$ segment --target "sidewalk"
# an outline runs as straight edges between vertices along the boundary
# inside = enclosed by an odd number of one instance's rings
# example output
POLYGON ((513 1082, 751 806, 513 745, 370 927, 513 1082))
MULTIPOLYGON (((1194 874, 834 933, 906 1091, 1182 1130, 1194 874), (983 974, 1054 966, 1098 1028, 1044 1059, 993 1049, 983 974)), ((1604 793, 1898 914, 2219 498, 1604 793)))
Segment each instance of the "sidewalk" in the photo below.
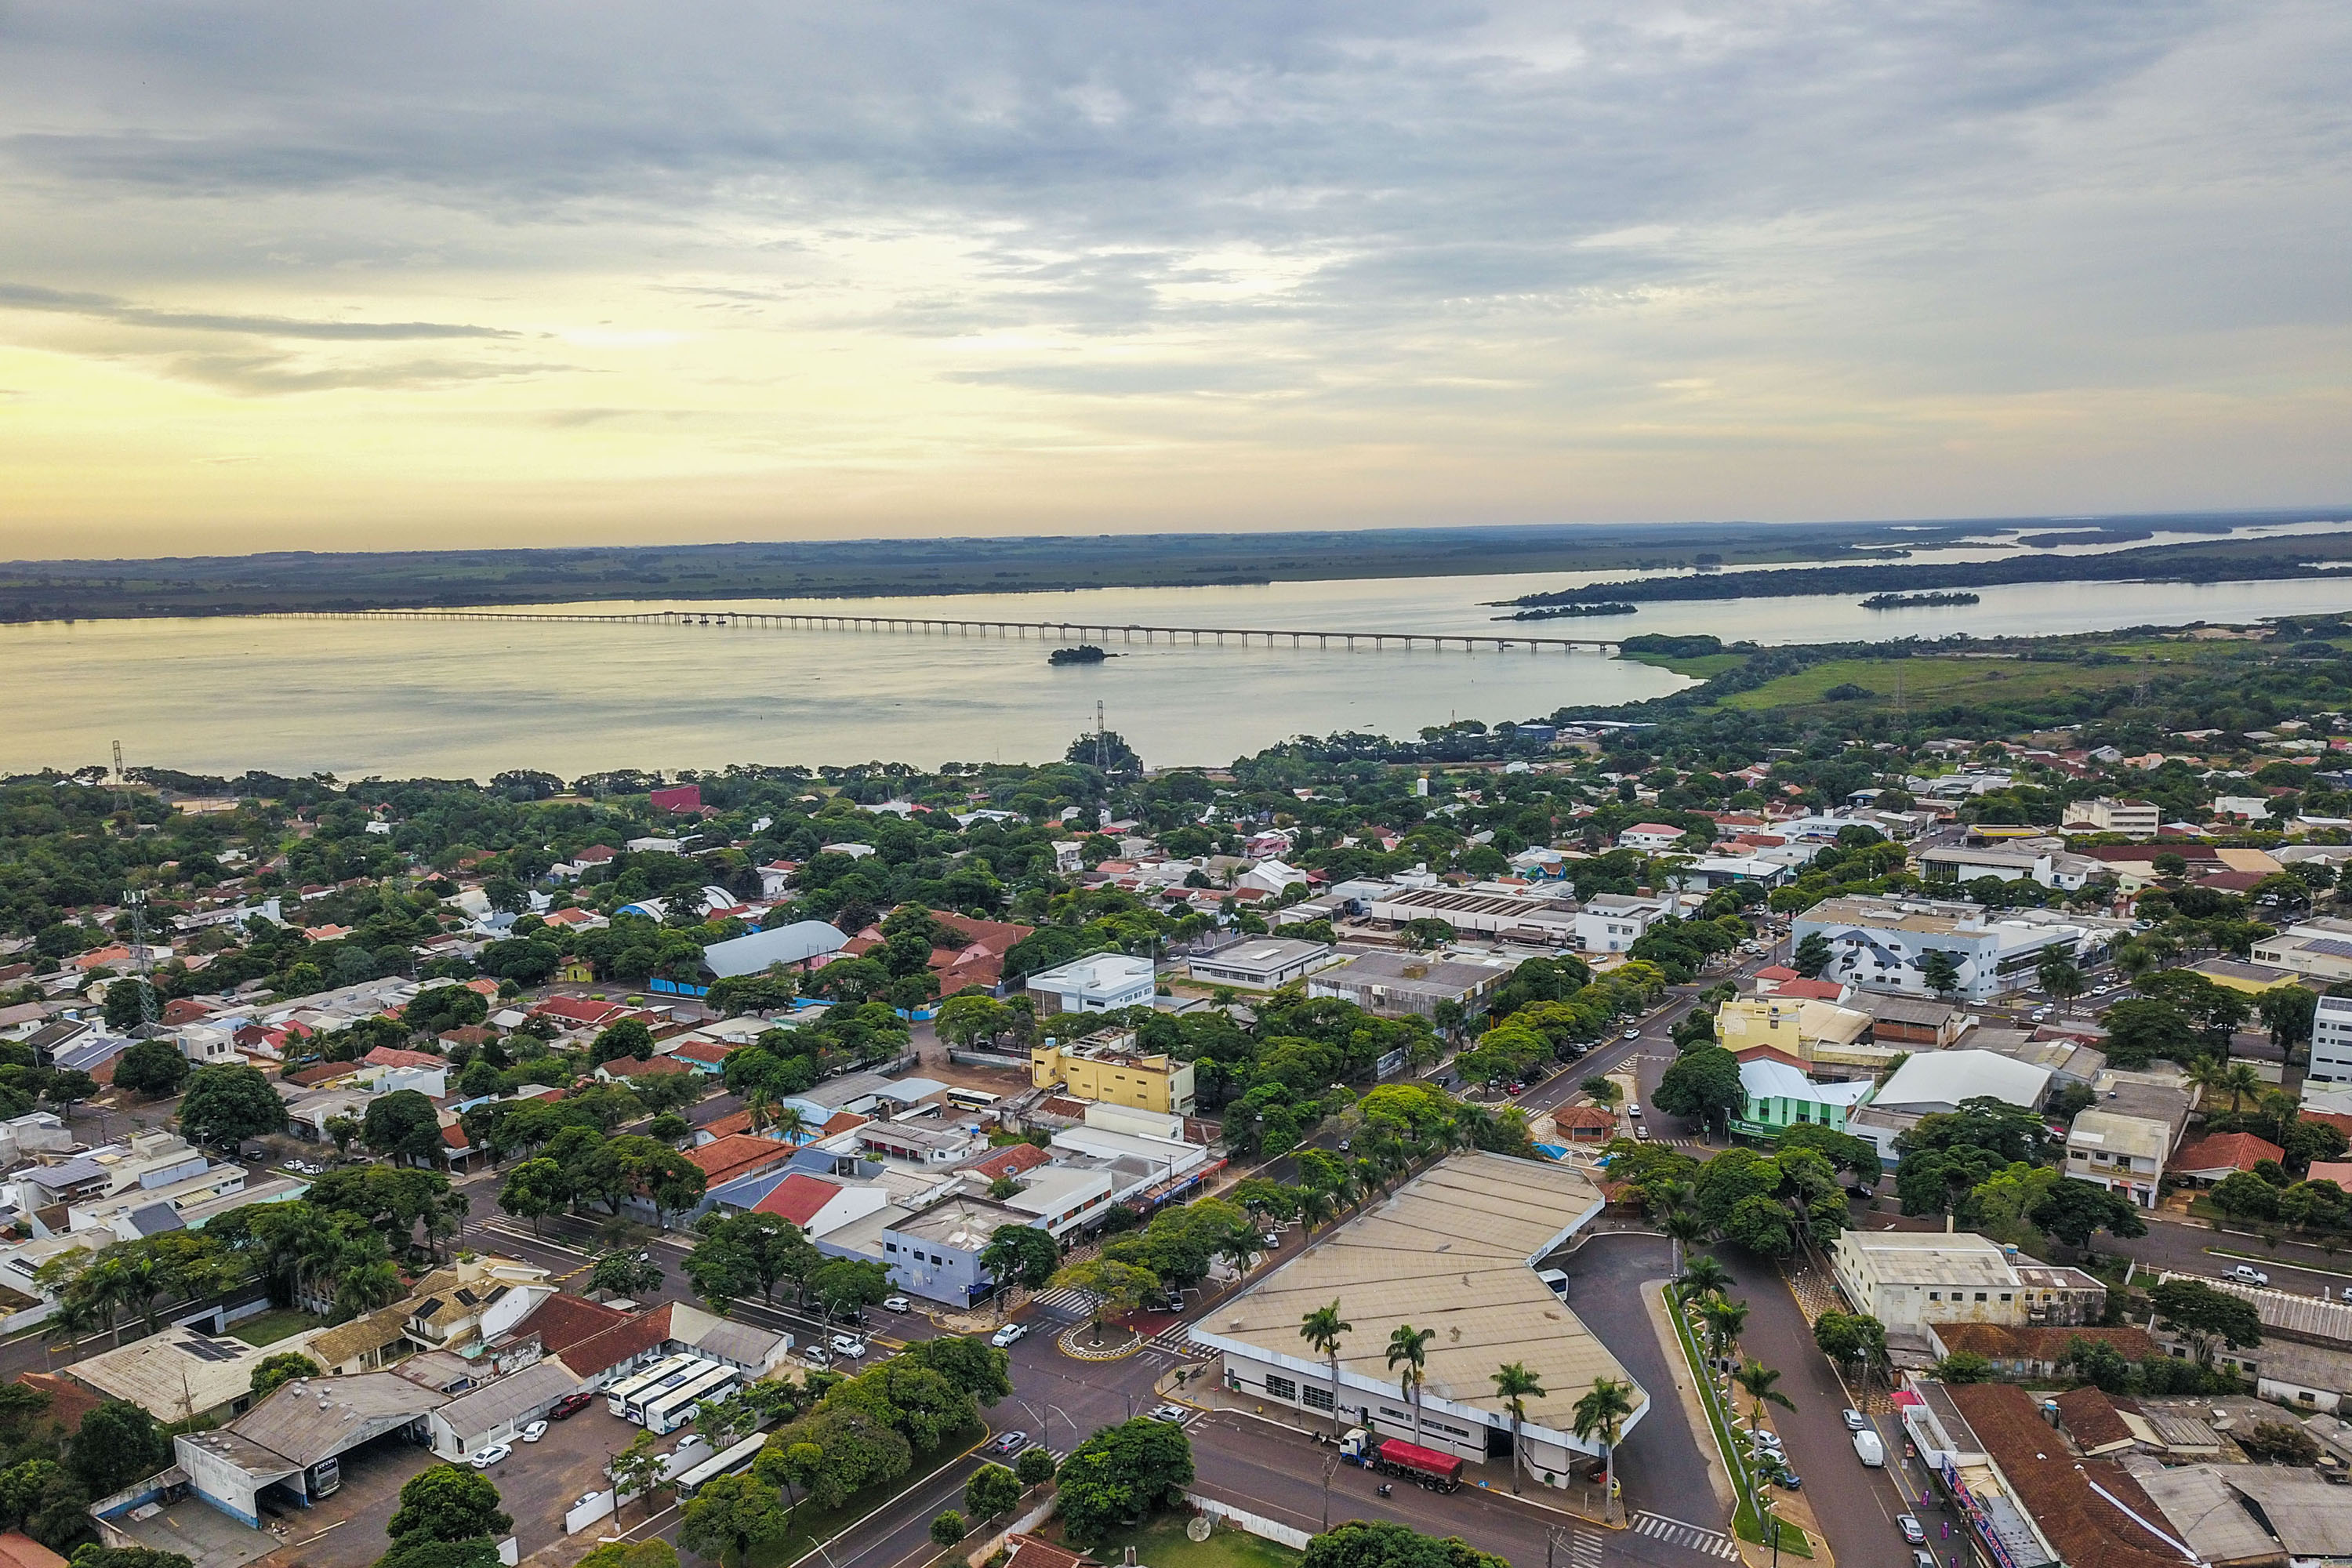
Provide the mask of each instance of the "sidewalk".
MULTIPOLYGON (((1218 1373, 1219 1359, 1213 1358, 1192 1369, 1177 1369, 1162 1376, 1154 1387, 1157 1396, 1209 1411, 1249 1418, 1327 1449, 1336 1441, 1328 1416, 1307 1420, 1310 1413, 1227 1392, 1218 1373), (1191 1374, 1179 1383, 1180 1373, 1189 1371, 1191 1374)), ((1513 1494, 1509 1467, 1465 1461, 1463 1472, 1465 1492, 1475 1489, 1567 1519, 1612 1529, 1624 1529, 1624 1520, 1610 1522, 1601 1518, 1601 1487, 1579 1480, 1566 1487, 1547 1487, 1538 1479, 1522 1478, 1523 1493, 1513 1494)))

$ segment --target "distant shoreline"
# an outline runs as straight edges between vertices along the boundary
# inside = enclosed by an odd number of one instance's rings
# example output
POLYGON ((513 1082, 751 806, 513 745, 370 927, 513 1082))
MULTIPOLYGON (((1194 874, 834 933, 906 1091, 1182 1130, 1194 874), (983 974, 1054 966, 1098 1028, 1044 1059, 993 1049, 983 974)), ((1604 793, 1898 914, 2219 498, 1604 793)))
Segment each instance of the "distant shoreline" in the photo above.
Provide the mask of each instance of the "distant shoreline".
MULTIPOLYGON (((1658 592, 1659 579, 1524 597, 1517 605, 1822 592, 1822 587, 1777 585, 1831 572, 1899 573, 1870 587, 1926 587, 1911 573, 1976 583, 1983 567, 1885 563, 1892 552, 2013 543, 2059 529, 2082 539, 2130 537, 2146 529, 2216 535, 2214 544, 2172 545, 2137 554, 2279 542, 2226 539, 2247 527, 2331 521, 2352 510, 2323 508, 2110 518, 2027 518, 1815 523, 1526 524, 1282 532, 874 540, 564 549, 323 553, 0 563, 0 623, 414 608, 502 607, 615 600, 847 599, 1541 574, 1690 573, 1665 582, 1705 584, 1698 592, 1658 592), (1805 562, 1832 563, 1762 574, 1738 569, 1805 562)), ((2047 569, 2100 558, 2033 556, 1987 563, 2047 569)))

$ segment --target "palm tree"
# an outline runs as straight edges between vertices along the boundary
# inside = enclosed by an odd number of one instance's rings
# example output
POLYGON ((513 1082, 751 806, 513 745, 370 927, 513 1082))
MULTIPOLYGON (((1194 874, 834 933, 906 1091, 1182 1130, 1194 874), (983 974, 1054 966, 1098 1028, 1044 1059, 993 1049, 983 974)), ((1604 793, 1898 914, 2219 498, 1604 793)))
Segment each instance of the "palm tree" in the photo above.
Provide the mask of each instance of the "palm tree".
POLYGON ((1749 1359, 1734 1375, 1735 1380, 1752 1399, 1751 1426, 1760 1426, 1765 1405, 1772 1403, 1793 1412, 1796 1407, 1787 1396, 1777 1391, 1776 1384, 1783 1374, 1749 1359))
POLYGON ((1685 1248, 1704 1240, 1710 1228, 1694 1209, 1677 1208, 1668 1211, 1661 1224, 1661 1228, 1673 1244, 1674 1255, 1673 1278, 1682 1279, 1685 1248))
POLYGON ((1633 1411, 1632 1384, 1604 1376, 1596 1378, 1590 1390, 1579 1399, 1573 1408, 1573 1432, 1580 1439, 1600 1441, 1604 1453, 1604 1513, 1614 1503, 1613 1452, 1633 1411))
POLYGON ((1314 1310, 1303 1315, 1299 1333, 1317 1351, 1327 1358, 1329 1368, 1332 1430, 1336 1438, 1339 1431, 1339 1398, 1340 1391, 1339 1365, 1339 1352, 1343 1336, 1352 1331, 1352 1324, 1341 1318, 1339 1302, 1336 1299, 1328 1306, 1314 1310))
POLYGON ((2216 1098, 2227 1090, 2231 1068, 2224 1059, 2212 1057, 2199 1057, 2190 1063, 2187 1072, 2190 1083, 2210 1097, 2216 1098))
POLYGON ((1387 1348, 1387 1365, 1393 1372, 1402 1363, 1403 1370, 1400 1376, 1401 1389, 1412 1412, 1414 1444, 1419 1445, 1422 1436, 1422 1409, 1419 1392, 1423 1379, 1427 1347, 1437 1332, 1433 1329, 1415 1330, 1409 1324, 1402 1324, 1392 1331, 1387 1348))
POLYGON ((1337 1206, 1331 1193, 1320 1188, 1307 1188, 1301 1193, 1299 1205, 1300 1219, 1305 1231, 1310 1233, 1333 1217, 1337 1206))
POLYGON ((1711 1355, 1721 1356, 1727 1352, 1743 1331, 1749 1313, 1749 1308, 1746 1302, 1734 1303, 1719 1297, 1707 1300, 1701 1307, 1700 1311, 1707 1331, 1711 1355))
POLYGON ((1490 1377, 1511 1416, 1514 1460, 1513 1468, 1513 1489, 1516 1494, 1521 1492, 1522 1446, 1521 1436, 1527 1397, 1546 1397, 1548 1393, 1538 1377, 1518 1362, 1503 1363, 1490 1377))
POLYGON ((1678 1290, 1685 1300, 1713 1297, 1723 1297, 1734 1281, 1727 1267, 1712 1254, 1701 1254, 1690 1258, 1683 1272, 1678 1290))
POLYGON ((2239 1110, 2244 1099, 2250 1096, 2259 1100, 2266 1087, 2252 1063, 2238 1062, 2229 1067, 2221 1087, 2231 1096, 2231 1109, 2233 1113, 2239 1110))
POLYGON ((756 1136, 772 1122, 777 1108, 777 1103, 770 1089, 765 1085, 754 1083, 747 1087, 741 1094, 741 1104, 750 1131, 756 1136))
POLYGON ((797 1143, 805 1142, 808 1132, 808 1117, 796 1107, 789 1105, 777 1105, 771 1112, 772 1128, 785 1141, 797 1143))

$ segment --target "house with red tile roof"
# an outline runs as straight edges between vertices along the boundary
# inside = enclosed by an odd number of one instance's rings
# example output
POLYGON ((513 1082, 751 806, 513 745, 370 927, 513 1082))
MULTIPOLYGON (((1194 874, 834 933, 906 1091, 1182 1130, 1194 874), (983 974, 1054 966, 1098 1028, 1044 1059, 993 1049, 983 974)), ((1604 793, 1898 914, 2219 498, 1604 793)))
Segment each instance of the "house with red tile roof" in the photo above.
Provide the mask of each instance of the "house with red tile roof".
POLYGON ((772 1215, 789 1220, 813 1237, 819 1237, 852 1221, 881 1209, 888 1201, 887 1191, 877 1186, 860 1186, 845 1184, 794 1171, 756 1205, 752 1212, 772 1215))
POLYGON ((444 1068, 448 1065, 445 1058, 436 1055, 396 1047, 379 1046, 360 1059, 362 1066, 382 1068, 444 1068))
POLYGON ((716 1041, 688 1041, 676 1046, 667 1055, 690 1066, 693 1069, 708 1075, 716 1075, 721 1071, 726 1058, 735 1047, 716 1041))
POLYGON ((2170 1173, 2191 1180, 2214 1184, 2239 1171, 2251 1171, 2257 1163, 2265 1160, 2283 1163, 2284 1156, 2281 1147, 2252 1133, 2239 1132, 2206 1136, 2179 1150, 2168 1163, 2170 1173))
POLYGON ((617 1309, 577 1296, 558 1292, 546 1298, 511 1331, 518 1336, 538 1334, 545 1355, 565 1357, 567 1364, 580 1370, 571 1354, 575 1347, 596 1335, 629 1322, 632 1315, 617 1309))
POLYGON ((549 1018, 568 1028, 601 1028, 621 1018, 628 1010, 620 1005, 584 997, 558 995, 546 998, 531 1009, 531 1016, 549 1018))
POLYGON ((593 1075, 598 1080, 606 1082, 682 1074, 695 1070, 687 1064, 667 1057, 657 1056, 652 1058, 620 1058, 598 1065, 593 1075))
POLYGON ((1051 1163, 1046 1152, 1030 1143, 1018 1143, 1003 1147, 965 1167, 983 1181, 992 1183, 1005 1176, 1016 1176, 1051 1163))
POLYGON ((560 1357, 589 1387, 602 1387, 657 1359, 665 1352, 670 1335, 670 1307, 667 1303, 581 1339, 560 1357))
MULTIPOLYGON (((1003 956, 1010 947, 1034 932, 1032 926, 975 919, 949 911, 932 911, 935 924, 954 935, 954 941, 934 947, 928 963, 938 983, 940 996, 950 996, 975 984, 992 990, 1002 982, 1003 956)), ((861 930, 842 950, 850 957, 861 956, 886 940, 878 925, 861 930)))
POLYGON ((779 1141, 743 1134, 730 1134, 686 1151, 683 1157, 704 1172, 707 1189, 791 1160, 798 1151, 794 1145, 779 1141))

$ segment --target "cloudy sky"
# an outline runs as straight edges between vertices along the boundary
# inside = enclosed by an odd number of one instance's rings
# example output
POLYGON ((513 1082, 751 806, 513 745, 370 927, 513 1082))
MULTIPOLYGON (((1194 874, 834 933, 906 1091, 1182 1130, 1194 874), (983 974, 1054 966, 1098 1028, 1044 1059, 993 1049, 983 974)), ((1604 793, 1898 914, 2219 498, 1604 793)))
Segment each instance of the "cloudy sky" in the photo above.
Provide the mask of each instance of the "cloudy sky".
POLYGON ((15 0, 0 27, 0 555, 1508 521, 1940 516, 2304 504, 2352 500, 2352 8, 2336 0, 1885 0, 1086 3, 239 5, 15 0))

